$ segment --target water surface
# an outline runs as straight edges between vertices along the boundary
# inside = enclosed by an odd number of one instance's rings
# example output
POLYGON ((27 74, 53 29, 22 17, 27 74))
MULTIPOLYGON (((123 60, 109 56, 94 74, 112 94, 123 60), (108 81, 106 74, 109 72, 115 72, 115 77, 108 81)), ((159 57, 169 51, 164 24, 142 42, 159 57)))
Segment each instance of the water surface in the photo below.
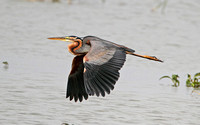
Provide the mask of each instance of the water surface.
POLYGON ((0 3, 0 62, 7 61, 9 64, 7 68, 2 64, 0 64, 0 124, 15 124, 24 125, 30 124, 37 125, 45 124, 54 125, 59 125, 63 123, 68 123, 76 125, 92 125, 113 124, 118 125, 127 124, 167 125, 186 125, 190 124, 194 125, 198 125, 200 121, 200 98, 198 94, 191 94, 192 88, 185 88, 185 81, 188 73, 193 74, 200 71, 199 61, 200 46, 199 48, 200 30, 200 4, 199 0, 169 0, 164 14, 162 14, 160 8, 154 12, 150 10, 158 4, 156 0, 126 0, 122 1, 118 0, 107 0, 104 4, 99 0, 94 1, 88 0, 75 0, 72 5, 68 5, 65 0, 60 3, 42 2, 30 2, 23 0, 1 0, 0 3), (143 54, 154 55, 163 60, 165 63, 160 63, 142 59, 131 56, 127 56, 127 60, 124 66, 120 72, 121 76, 114 89, 111 94, 104 97, 90 97, 89 100, 78 103, 70 102, 65 96, 67 76, 70 71, 73 57, 67 50, 67 43, 58 41, 51 41, 45 38, 56 36, 63 36, 66 35, 74 35, 81 36, 92 35, 124 45, 136 50, 137 53, 143 54), (181 78, 181 86, 177 88, 170 87, 170 80, 158 81, 162 75, 170 75, 176 72, 181 78))

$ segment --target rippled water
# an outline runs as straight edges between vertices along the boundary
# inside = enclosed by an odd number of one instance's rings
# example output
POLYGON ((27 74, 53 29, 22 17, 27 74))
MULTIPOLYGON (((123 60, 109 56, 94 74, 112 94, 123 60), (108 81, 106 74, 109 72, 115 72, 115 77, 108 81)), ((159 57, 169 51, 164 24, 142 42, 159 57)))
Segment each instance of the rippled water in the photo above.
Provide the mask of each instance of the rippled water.
POLYGON ((200 71, 199 61, 200 45, 200 0, 169 0, 164 14, 161 13, 161 8, 152 13, 151 9, 157 5, 159 1, 155 0, 108 0, 104 3, 99 0, 74 0, 73 4, 69 5, 64 0, 60 3, 53 3, 49 1, 43 2, 29 2, 26 0, 1 0, 0 3, 0 102, 0 124, 14 124, 25 125, 29 124, 38 125, 59 125, 66 123, 77 125, 92 125, 96 124, 101 125, 107 124, 124 125, 128 124, 169 125, 181 125, 185 124, 198 125, 200 122, 200 96, 197 94, 191 94, 192 88, 185 88, 185 81, 188 73, 193 74, 200 71), (74 56, 67 52, 67 43, 56 41, 51 41, 45 38, 56 36, 63 36, 66 35, 75 35, 79 36, 94 35, 129 47, 135 49, 137 53, 143 54, 154 55, 165 61, 164 63, 159 63, 131 56, 127 56, 127 61, 121 71, 121 76, 115 87, 114 91, 105 97, 90 97, 89 100, 78 103, 71 102, 65 98, 66 84, 68 74, 71 68, 71 62, 74 56), (158 80, 162 75, 170 75, 175 72, 180 75, 181 87, 175 88, 170 86, 170 80, 158 80), (9 64, 8 67, 1 63, 6 60, 9 64))

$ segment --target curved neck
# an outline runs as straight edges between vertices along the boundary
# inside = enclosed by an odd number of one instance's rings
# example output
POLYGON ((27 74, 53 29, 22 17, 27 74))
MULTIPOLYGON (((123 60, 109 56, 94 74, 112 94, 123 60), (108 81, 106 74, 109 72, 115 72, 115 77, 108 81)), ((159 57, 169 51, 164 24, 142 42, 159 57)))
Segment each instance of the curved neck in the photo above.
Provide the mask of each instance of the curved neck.
POLYGON ((77 52, 76 54, 76 50, 80 49, 82 45, 82 41, 80 40, 76 40, 78 41, 75 41, 72 43, 68 45, 68 51, 75 55, 79 54, 77 52))
POLYGON ((82 55, 83 55, 87 53, 90 49, 90 45, 87 44, 82 42, 82 41, 78 39, 79 40, 77 40, 72 43, 68 45, 68 48, 69 52, 75 55, 79 55, 77 56, 82 55))

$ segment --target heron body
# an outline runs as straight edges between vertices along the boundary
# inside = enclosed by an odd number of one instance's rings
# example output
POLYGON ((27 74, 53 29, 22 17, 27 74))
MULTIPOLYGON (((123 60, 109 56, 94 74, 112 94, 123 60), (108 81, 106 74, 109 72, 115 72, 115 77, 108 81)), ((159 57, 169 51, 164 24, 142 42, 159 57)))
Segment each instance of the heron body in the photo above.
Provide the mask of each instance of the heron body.
POLYGON ((75 103, 78 99, 80 102, 84 99, 87 100, 89 95, 90 96, 94 96, 92 95, 100 96, 100 95, 104 97, 106 92, 108 95, 112 89, 113 90, 116 82, 119 78, 119 71, 122 67, 123 66, 125 61, 126 61, 126 54, 128 54, 133 55, 152 60, 163 62, 155 57, 143 55, 135 54, 133 49, 131 49, 127 47, 93 36, 87 36, 82 38, 75 36, 70 36, 68 37, 56 37, 50 38, 48 39, 55 40, 60 40, 64 41, 73 42, 67 46, 70 53, 76 55, 73 60, 72 63, 72 68, 68 78, 67 90, 66 94, 66 98, 68 98, 71 100, 75 99, 75 103))

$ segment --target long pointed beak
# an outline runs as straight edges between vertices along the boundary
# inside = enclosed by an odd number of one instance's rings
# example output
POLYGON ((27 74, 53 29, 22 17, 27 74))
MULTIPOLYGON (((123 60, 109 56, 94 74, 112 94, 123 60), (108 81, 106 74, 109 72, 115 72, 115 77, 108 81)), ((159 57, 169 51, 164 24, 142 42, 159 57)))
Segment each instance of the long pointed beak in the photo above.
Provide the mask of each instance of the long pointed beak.
POLYGON ((51 37, 47 39, 54 40, 58 40, 68 42, 74 42, 67 37, 51 37))

